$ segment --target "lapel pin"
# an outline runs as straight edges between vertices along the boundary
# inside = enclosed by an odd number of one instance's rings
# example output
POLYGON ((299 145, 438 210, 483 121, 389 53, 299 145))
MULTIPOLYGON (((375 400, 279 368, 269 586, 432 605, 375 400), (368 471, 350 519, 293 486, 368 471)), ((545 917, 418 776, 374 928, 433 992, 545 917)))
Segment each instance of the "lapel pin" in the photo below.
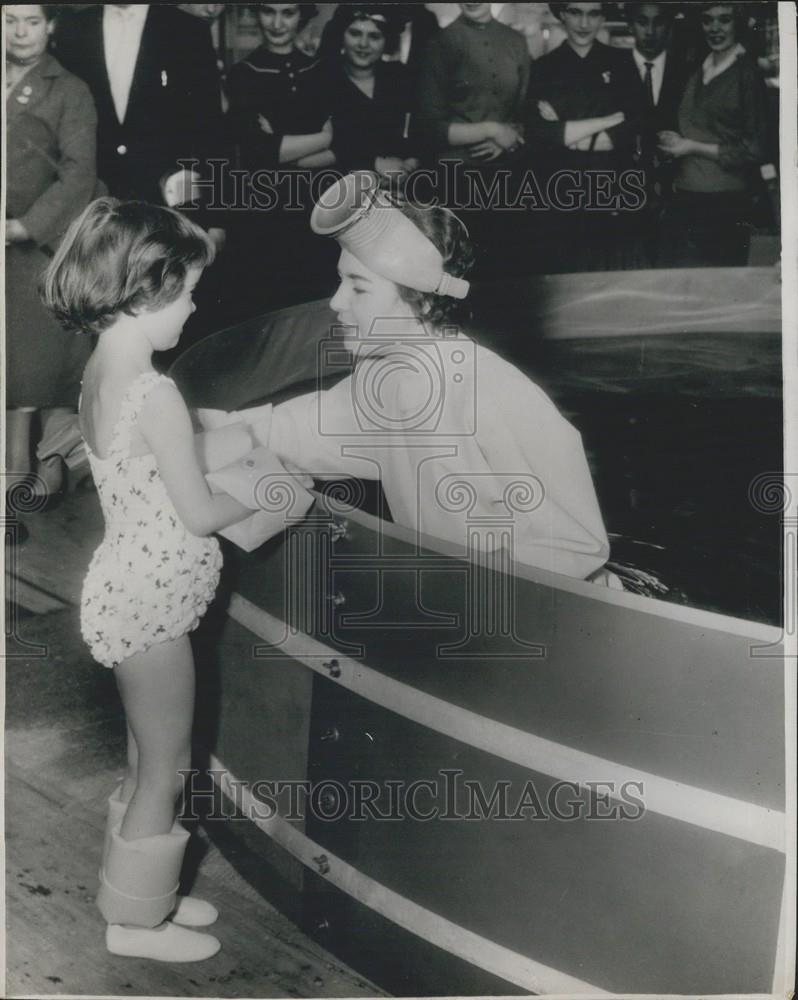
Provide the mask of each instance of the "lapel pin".
POLYGON ((29 98, 26 94, 22 94, 17 96, 16 100, 21 104, 26 104, 29 102, 29 98))
POLYGON ((32 94, 32 88, 30 85, 26 85, 23 89, 22 92, 23 94, 28 96, 32 94))
POLYGON ((167 71, 165 69, 161 71, 161 84, 163 88, 167 87, 168 81, 167 71))

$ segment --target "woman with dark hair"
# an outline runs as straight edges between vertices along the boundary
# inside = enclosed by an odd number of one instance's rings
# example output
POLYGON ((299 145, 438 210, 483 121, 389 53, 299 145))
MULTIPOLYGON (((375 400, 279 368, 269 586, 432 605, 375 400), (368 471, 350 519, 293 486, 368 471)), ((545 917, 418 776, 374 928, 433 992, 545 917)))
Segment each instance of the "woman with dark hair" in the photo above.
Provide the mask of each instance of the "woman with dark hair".
MULTIPOLYGON (((5 29, 7 150, 6 249, 6 400, 7 466, 10 484, 30 474, 33 415, 40 413, 43 432, 49 436, 71 421, 77 401, 80 374, 92 348, 88 337, 67 336, 39 301, 38 280, 68 226, 96 194, 96 111, 88 86, 63 68, 47 49, 59 9, 53 5, 5 5, 5 29)), ((63 471, 60 457, 37 465, 38 482, 33 490, 55 496, 63 486, 63 471)))
POLYGON ((398 181, 418 165, 418 160, 412 157, 408 137, 411 103, 410 82, 406 68, 400 62, 382 62, 382 55, 395 52, 401 27, 396 18, 381 5, 348 5, 340 4, 328 25, 325 41, 329 54, 329 95, 333 132, 332 148, 337 168, 344 172, 361 169, 374 170, 388 180, 398 181))
POLYGON ((230 120, 233 135, 240 148, 242 164, 250 170, 288 164, 301 164, 330 150, 331 130, 325 127, 324 103, 320 100, 323 90, 319 60, 306 55, 295 46, 297 35, 316 14, 316 4, 257 4, 255 8, 264 43, 232 68, 229 76, 230 120))
POLYGON ((662 259, 674 266, 741 266, 747 262, 752 206, 752 173, 765 159, 766 102, 763 84, 755 62, 740 42, 747 23, 742 5, 731 3, 706 3, 696 6, 708 54, 689 80, 678 111, 678 130, 659 133, 660 150, 676 160, 674 195, 662 232, 662 259))
POLYGON ((279 304, 305 299, 319 293, 313 279, 325 262, 308 236, 307 219, 312 205, 311 190, 316 170, 334 164, 326 80, 321 60, 307 55, 295 46, 299 32, 317 12, 314 4, 270 3, 255 6, 264 43, 231 69, 228 88, 230 130, 239 154, 240 163, 251 179, 260 171, 273 171, 266 178, 271 189, 265 196, 261 185, 253 184, 249 191, 249 210, 239 221, 237 257, 243 262, 238 273, 240 316, 252 315, 279 304), (264 240, 276 250, 267 272, 261 265, 264 240))
POLYGON ((341 248, 338 269, 340 285, 330 304, 346 334, 334 347, 345 346, 354 356, 354 371, 331 389, 299 396, 275 406, 252 424, 256 438, 286 463, 319 478, 347 475, 380 480, 393 519, 401 525, 435 537, 488 549, 504 546, 496 532, 470 534, 469 529, 480 517, 503 522, 512 556, 518 561, 582 579, 596 572, 608 558, 608 542, 579 434, 559 413, 547 396, 518 369, 461 333, 457 326, 458 310, 469 291, 468 272, 474 258, 469 239, 460 219, 444 207, 397 206, 372 173, 351 174, 323 193, 311 217, 314 232, 336 238, 341 248))
POLYGON ((546 265, 558 269, 588 270, 640 265, 639 256, 623 222, 617 179, 634 165, 638 83, 622 52, 597 40, 605 19, 605 3, 550 3, 551 11, 563 24, 566 36, 562 44, 533 63, 529 82, 526 123, 528 152, 532 168, 551 177, 559 173, 570 178, 563 204, 552 205, 552 243, 561 250, 558 258, 547 253, 546 265), (613 191, 603 193, 603 207, 594 203, 590 178, 597 171, 613 179, 613 191))

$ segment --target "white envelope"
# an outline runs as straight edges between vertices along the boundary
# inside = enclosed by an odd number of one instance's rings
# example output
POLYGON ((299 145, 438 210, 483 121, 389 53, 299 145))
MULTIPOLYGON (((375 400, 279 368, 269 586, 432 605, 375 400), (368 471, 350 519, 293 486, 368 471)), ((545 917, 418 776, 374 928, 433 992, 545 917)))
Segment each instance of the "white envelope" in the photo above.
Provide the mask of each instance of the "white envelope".
MULTIPOLYGON (((239 522, 219 531, 218 533, 245 551, 250 552, 261 545, 270 538, 280 533, 286 526, 286 522, 281 516, 259 510, 239 522)), ((312 503, 312 495, 307 507, 312 503)))
POLYGON ((197 408, 195 412, 202 426, 209 430, 241 422, 248 424, 260 423, 270 418, 273 404, 269 403, 236 411, 225 411, 220 409, 204 408, 197 408))
POLYGON ((288 472, 274 454, 266 448, 261 447, 251 451, 221 469, 207 474, 206 479, 213 493, 226 493, 254 511, 252 515, 218 533, 227 538, 246 551, 250 551, 284 529, 289 524, 301 519, 316 499, 302 484, 300 476, 288 472))

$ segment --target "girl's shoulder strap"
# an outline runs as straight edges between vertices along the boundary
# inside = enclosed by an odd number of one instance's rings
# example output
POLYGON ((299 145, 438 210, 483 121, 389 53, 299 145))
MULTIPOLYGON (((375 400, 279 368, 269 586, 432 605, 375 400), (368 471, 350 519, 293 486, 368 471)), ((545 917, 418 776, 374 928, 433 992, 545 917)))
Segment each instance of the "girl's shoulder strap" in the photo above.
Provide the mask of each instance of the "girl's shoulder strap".
POLYGON ((128 457, 130 449, 130 435, 145 401, 153 389, 161 383, 174 384, 173 379, 157 372, 143 372, 131 382, 124 394, 120 408, 119 414, 107 456, 128 457))

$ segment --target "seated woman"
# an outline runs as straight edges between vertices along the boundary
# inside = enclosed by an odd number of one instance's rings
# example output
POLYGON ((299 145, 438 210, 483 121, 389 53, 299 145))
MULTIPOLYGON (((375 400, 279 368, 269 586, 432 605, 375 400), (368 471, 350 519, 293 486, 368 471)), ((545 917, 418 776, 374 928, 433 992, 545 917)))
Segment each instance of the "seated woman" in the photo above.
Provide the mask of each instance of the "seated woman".
POLYGON ((254 435, 290 468, 298 468, 317 478, 346 475, 380 480, 394 521, 408 528, 457 543, 468 551, 507 548, 518 561, 581 579, 597 572, 609 556, 608 542, 579 433, 560 414, 545 394, 515 367, 463 335, 456 326, 456 306, 470 288, 464 277, 472 262, 471 246, 461 223, 448 209, 395 205, 372 173, 350 174, 323 194, 312 214, 313 231, 336 238, 341 247, 339 266, 340 286, 330 305, 341 321, 327 346, 339 355, 344 347, 354 353, 354 371, 330 389, 309 393, 255 412, 254 435))
POLYGON ((333 132, 332 148, 336 167, 343 172, 362 169, 376 171, 388 181, 400 182, 401 178, 419 165, 408 139, 411 102, 410 81, 406 67, 398 62, 382 62, 383 53, 395 51, 401 26, 383 5, 361 6, 340 4, 327 28, 327 45, 332 55, 329 60, 329 94, 333 132))
MULTIPOLYGON (((606 3, 550 3, 551 12, 562 22, 566 35, 564 43, 533 63, 528 87, 526 124, 528 157, 535 172, 551 176, 561 171, 566 182, 558 186, 564 203, 548 214, 552 232, 546 247, 546 270, 599 270, 642 265, 641 250, 631 238, 632 226, 623 226, 623 212, 604 195, 604 208, 597 211, 589 172, 602 171, 613 177, 633 168, 637 119, 639 114, 639 79, 621 51, 597 41, 604 22, 606 3)), ((617 199, 617 184, 610 194, 617 199)))
POLYGON ((307 281, 325 262, 322 251, 308 238, 307 219, 312 205, 309 190, 315 170, 334 163, 326 86, 321 61, 304 54, 295 46, 298 33, 317 13, 315 4, 258 4, 255 8, 264 43, 231 69, 228 82, 230 136, 237 148, 240 165, 252 176, 256 171, 276 171, 269 180, 273 190, 264 195, 254 183, 249 192, 250 211, 240 219, 239 245, 233 255, 242 263, 238 276, 241 296, 253 298, 249 305, 241 305, 241 316, 255 314, 275 305, 310 298, 318 291, 307 281), (261 250, 265 239, 280 250, 263 269, 261 250), (300 179, 309 183, 297 183, 296 171, 307 171, 300 179))
POLYGON ((747 263, 752 208, 751 175, 765 159, 767 110, 764 88, 756 63, 746 52, 739 40, 745 22, 737 4, 700 4, 701 28, 710 53, 689 79, 678 112, 678 131, 660 132, 660 150, 677 160, 673 199, 663 226, 661 259, 672 266, 742 266, 747 263))

